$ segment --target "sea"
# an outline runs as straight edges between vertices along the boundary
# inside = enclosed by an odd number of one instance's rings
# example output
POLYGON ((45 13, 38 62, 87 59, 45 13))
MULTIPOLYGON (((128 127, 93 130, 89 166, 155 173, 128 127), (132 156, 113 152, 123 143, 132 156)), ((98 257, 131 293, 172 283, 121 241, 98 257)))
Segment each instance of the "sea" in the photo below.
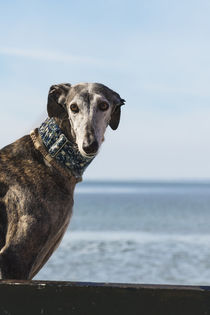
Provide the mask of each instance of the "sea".
POLYGON ((74 197, 74 208, 71 222, 59 247, 34 279, 41 280, 48 280, 98 282, 130 283, 151 284, 210 285, 210 182, 160 182, 147 181, 143 182, 134 181, 124 182, 107 181, 103 182, 91 181, 85 181, 77 185, 74 197))

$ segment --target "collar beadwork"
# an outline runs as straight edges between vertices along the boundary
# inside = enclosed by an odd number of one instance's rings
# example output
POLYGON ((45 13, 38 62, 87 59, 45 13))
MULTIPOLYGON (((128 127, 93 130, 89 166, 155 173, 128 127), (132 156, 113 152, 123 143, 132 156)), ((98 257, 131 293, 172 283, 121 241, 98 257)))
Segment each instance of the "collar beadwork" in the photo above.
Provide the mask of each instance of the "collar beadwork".
POLYGON ((79 152, 78 147, 75 143, 70 142, 56 123, 54 118, 47 118, 41 125, 38 129, 38 132, 46 149, 51 157, 57 161, 65 170, 70 171, 72 175, 73 175, 77 178, 81 177, 84 171, 91 162, 95 156, 89 158, 84 156, 79 152))

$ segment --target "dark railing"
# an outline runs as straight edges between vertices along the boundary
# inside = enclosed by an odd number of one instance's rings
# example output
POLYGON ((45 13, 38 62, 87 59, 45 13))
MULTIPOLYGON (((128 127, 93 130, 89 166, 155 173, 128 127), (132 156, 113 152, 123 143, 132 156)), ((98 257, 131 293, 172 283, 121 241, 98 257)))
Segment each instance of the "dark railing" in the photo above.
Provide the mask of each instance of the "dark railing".
POLYGON ((24 315, 42 314, 47 315, 61 314, 86 315, 125 315, 200 315, 210 315, 210 287, 194 286, 143 285, 137 284, 88 283, 84 283, 40 281, 6 281, 0 280, 0 314, 11 315, 15 315, 19 314, 24 315))

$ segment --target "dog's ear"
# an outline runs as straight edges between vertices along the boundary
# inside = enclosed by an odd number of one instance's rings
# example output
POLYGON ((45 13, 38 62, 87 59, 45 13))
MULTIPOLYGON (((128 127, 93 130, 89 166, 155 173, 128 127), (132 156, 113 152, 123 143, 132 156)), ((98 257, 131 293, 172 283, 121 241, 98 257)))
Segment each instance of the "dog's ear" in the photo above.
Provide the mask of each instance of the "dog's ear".
POLYGON ((109 124, 110 127, 114 130, 116 130, 118 127, 120 121, 121 111, 121 106, 125 104, 125 100, 120 98, 120 97, 116 92, 116 95, 114 101, 114 106, 115 106, 113 111, 111 117, 109 124))
POLYGON ((50 88, 48 96, 48 102, 47 106, 48 116, 51 117, 59 117, 64 114, 65 114, 66 110, 65 106, 66 98, 66 97, 70 90, 71 86, 71 84, 67 83, 62 83, 64 84, 52 85, 50 88))

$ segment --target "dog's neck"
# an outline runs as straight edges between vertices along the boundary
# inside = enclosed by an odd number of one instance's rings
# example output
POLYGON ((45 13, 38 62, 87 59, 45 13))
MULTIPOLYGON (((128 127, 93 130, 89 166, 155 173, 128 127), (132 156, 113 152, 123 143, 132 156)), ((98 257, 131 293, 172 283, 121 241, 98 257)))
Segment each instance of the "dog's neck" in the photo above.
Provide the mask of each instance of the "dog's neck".
POLYGON ((70 134, 66 136, 63 131, 59 126, 61 122, 60 123, 53 118, 47 118, 41 125, 38 129, 39 135, 46 149, 50 156, 68 172, 69 172, 77 178, 80 178, 87 167, 90 164, 94 157, 84 157, 79 151, 76 143, 71 140, 71 135, 70 134))
POLYGON ((58 126, 68 139, 69 141, 75 143, 75 140, 73 136, 71 131, 71 127, 69 119, 66 115, 61 116, 63 117, 54 117, 54 120, 57 126, 58 126))

